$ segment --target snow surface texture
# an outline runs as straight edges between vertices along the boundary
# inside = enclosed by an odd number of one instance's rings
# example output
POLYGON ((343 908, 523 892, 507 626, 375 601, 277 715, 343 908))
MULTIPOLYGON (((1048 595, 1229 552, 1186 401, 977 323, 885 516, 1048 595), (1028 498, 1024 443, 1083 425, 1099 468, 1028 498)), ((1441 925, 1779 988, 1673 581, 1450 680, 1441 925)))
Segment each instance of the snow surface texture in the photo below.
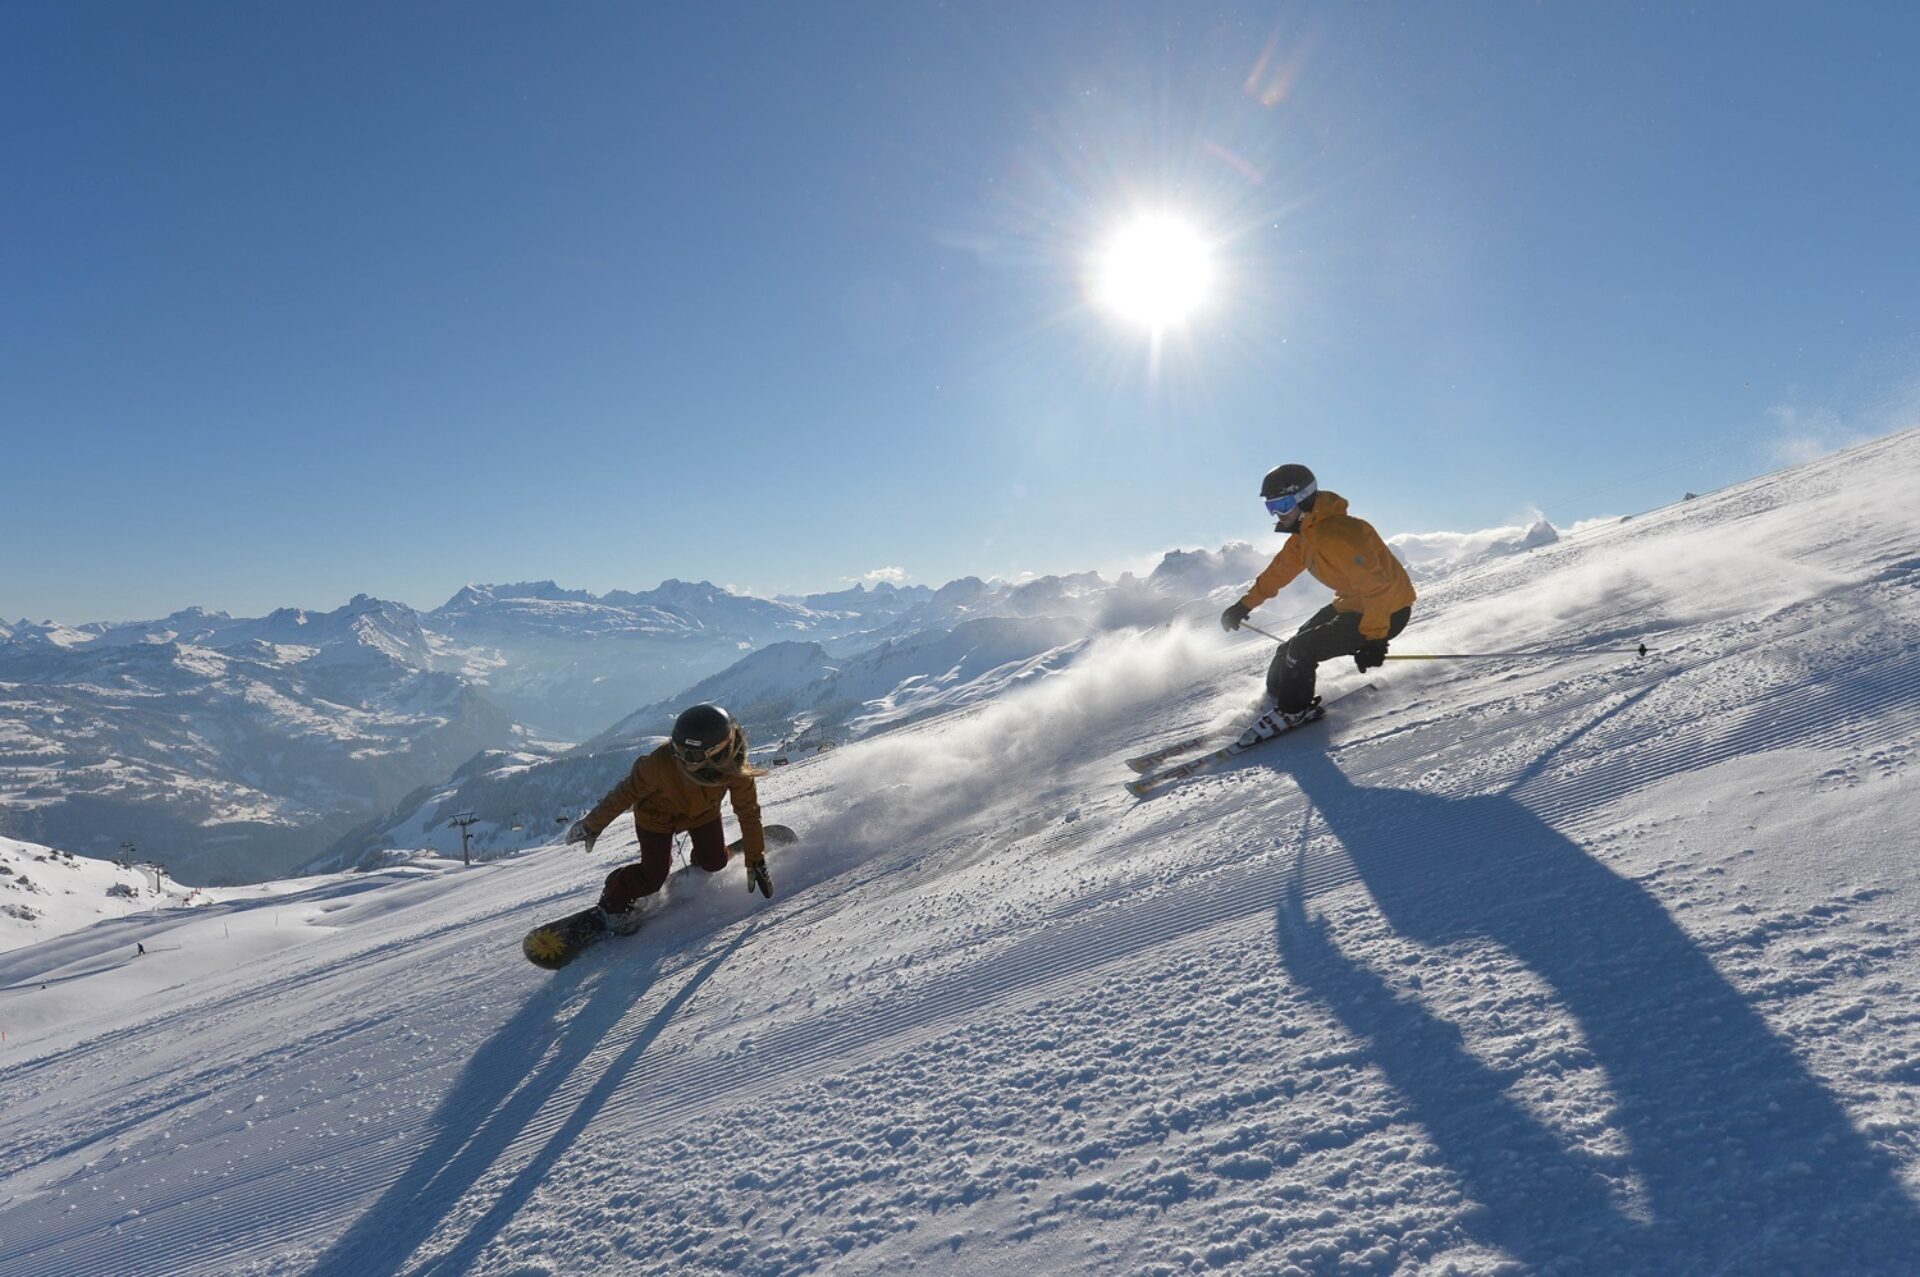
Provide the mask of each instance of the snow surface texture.
POLYGON ((552 976, 519 961, 520 934, 584 900, 633 844, 620 825, 593 858, 560 847, 463 871, 343 879, 260 902, 128 917, 0 957, 0 1277, 31 1274, 1118 1273, 1909 1273, 1920 1250, 1920 890, 1911 871, 1914 742, 1920 738, 1920 434, 1910 434, 1462 573, 1430 587, 1398 651, 1652 643, 1654 656, 1389 665, 1324 723, 1147 802, 1124 794, 1124 756, 1246 712, 1270 649, 1202 627, 1100 639, 1073 665, 993 700, 786 768, 763 783, 767 812, 806 836, 772 860, 778 898, 748 897, 738 868, 686 884, 645 929, 552 976), (131 968, 91 972, 88 955, 140 940, 150 952, 131 968))

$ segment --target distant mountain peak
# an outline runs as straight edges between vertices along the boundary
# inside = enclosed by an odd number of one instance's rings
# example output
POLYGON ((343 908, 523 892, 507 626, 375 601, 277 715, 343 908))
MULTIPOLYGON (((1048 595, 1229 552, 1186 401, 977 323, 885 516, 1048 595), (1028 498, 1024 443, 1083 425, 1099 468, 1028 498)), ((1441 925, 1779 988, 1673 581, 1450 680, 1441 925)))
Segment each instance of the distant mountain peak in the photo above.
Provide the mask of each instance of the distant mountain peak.
POLYGON ((447 611, 470 608, 481 605, 495 597, 491 588, 477 583, 469 582, 456 591, 437 611, 447 611))
POLYGON ((595 603, 602 602, 589 591, 562 588, 553 580, 500 584, 467 583, 435 611, 444 613, 482 608, 494 603, 520 601, 595 603))
POLYGON ((526 582, 494 587, 497 596, 505 598, 528 598, 549 601, 578 602, 594 602, 598 601, 592 593, 583 589, 569 589, 561 587, 552 579, 533 582, 526 582))
POLYGON ((1559 532, 1543 515, 1534 521, 1514 544, 1517 549, 1531 549, 1556 543, 1560 540, 1559 532))
POLYGON ((732 591, 720 587, 709 581, 687 582, 674 577, 662 581, 653 593, 664 595, 698 595, 704 597, 720 594, 732 595, 732 591))

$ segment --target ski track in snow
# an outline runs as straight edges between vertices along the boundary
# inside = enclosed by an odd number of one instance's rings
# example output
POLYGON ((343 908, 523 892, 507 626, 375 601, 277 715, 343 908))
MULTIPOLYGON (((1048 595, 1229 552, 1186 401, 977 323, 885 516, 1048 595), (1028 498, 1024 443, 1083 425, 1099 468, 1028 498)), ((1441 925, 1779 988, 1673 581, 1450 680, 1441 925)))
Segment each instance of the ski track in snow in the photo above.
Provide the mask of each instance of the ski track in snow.
POLYGON ((1268 649, 1248 643, 1223 660, 1181 634, 1109 646, 1032 690, 777 773, 762 789, 769 815, 808 834, 773 860, 781 896, 757 908, 736 870, 686 887, 643 931, 553 976, 519 962, 519 934, 589 895, 631 837, 430 878, 386 878, 113 923, 0 956, 0 1020, 35 1026, 0 1051, 0 1274, 741 1273, 1909 1272, 1920 1249, 1920 891, 1911 880, 1912 761, 1920 730, 1920 563, 1905 495, 1920 472, 1920 436, 1906 435, 1439 583, 1401 646, 1442 649, 1511 627, 1600 645, 1663 630, 1653 658, 1394 667, 1322 724, 1144 802, 1125 795, 1123 757, 1233 712, 1256 686, 1268 649), (1848 519, 1797 520, 1783 500, 1845 480, 1855 511, 1848 519), (1746 607, 1684 592, 1713 571, 1746 607), (150 966, 100 968, 142 937, 150 966), (111 988, 129 973, 162 973, 135 998, 111 988), (1745 547, 1759 544, 1795 567, 1760 571, 1745 547), (1680 585, 1640 575, 1647 561, 1674 561, 1680 585))

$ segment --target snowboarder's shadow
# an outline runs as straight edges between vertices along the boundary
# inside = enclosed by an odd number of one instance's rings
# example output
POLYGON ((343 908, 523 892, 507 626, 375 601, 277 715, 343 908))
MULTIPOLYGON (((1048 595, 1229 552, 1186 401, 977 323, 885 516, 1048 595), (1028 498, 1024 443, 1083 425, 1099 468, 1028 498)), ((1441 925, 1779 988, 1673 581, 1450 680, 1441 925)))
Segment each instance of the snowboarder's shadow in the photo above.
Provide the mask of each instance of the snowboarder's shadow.
POLYGON ((1459 798, 1353 784, 1324 753, 1302 749, 1280 759, 1334 834, 1385 921, 1403 936, 1432 946, 1491 941, 1526 965, 1576 1021, 1618 1103, 1611 1116, 1630 1143, 1623 1160, 1643 1187, 1646 1219, 1635 1218, 1601 1175, 1600 1158, 1580 1156, 1513 1098, 1501 1076, 1468 1050, 1459 1031, 1338 948, 1327 921, 1310 917, 1298 863, 1276 912, 1279 957, 1295 985, 1326 1005, 1387 1075, 1480 1211, 1478 1231, 1526 1263, 1591 1272, 1906 1272, 1920 1249, 1920 1212, 1902 1190, 1894 1165, 1860 1136, 1843 1110, 1655 899, 1503 794, 1459 798))
POLYGON ((360 1277, 368 1273, 465 1272, 486 1244, 510 1221, 681 1008, 757 928, 749 925, 684 980, 682 986, 647 1022, 540 1149, 493 1198, 491 1206, 451 1250, 416 1266, 409 1263, 415 1251, 445 1222, 475 1185, 498 1165, 516 1139, 596 1048, 601 1047, 651 983, 658 968, 601 962, 582 974, 564 973, 527 1003, 475 1054, 432 1118, 433 1138, 375 1204, 366 1210, 311 1269, 315 1277, 360 1277), (586 1002, 561 1023, 567 989, 577 980, 590 988, 586 1002))

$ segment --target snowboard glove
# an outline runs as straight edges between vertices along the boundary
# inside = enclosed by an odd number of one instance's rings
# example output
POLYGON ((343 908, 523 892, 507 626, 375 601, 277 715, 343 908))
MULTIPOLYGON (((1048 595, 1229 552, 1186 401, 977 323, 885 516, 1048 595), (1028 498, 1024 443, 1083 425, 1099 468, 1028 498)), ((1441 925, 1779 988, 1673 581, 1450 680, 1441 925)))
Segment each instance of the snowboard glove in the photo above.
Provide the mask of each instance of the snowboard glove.
POLYGON ((597 836, 587 825, 586 820, 583 818, 578 820, 568 829, 564 841, 566 845, 582 843, 584 852, 592 853, 597 836))
POLYGON ((1388 655, 1389 643, 1387 639, 1365 640, 1353 656, 1357 670, 1363 674, 1382 665, 1388 655))
POLYGON ((745 866, 748 880, 750 894, 756 891, 770 900, 773 894, 773 885, 763 857, 761 859, 747 862, 745 866))
POLYGON ((1230 606, 1221 614, 1220 621, 1223 630, 1230 632, 1237 631, 1250 614, 1251 609, 1238 602, 1230 606))

